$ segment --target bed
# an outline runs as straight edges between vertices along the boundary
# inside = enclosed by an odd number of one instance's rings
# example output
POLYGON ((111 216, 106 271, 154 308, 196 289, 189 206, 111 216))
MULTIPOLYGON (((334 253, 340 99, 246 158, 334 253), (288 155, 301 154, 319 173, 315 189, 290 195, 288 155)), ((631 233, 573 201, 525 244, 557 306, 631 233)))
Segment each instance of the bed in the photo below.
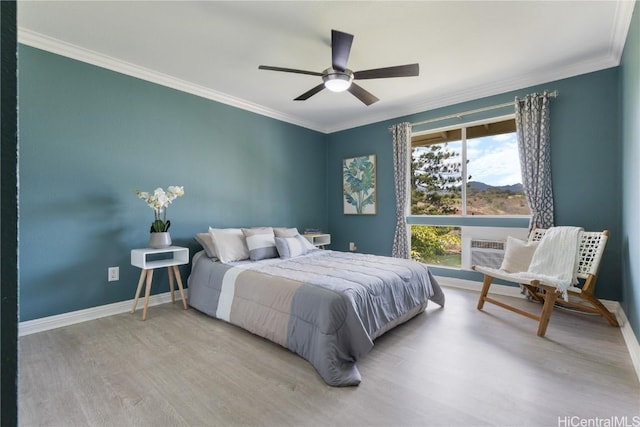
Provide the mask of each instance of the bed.
POLYGON ((426 265, 414 261, 380 256, 324 250, 313 250, 302 255, 285 259, 275 258, 224 263, 210 258, 202 251, 194 255, 191 274, 188 279, 190 306, 208 315, 228 322, 283 346, 311 363, 325 382, 332 386, 351 386, 360 384, 361 377, 355 363, 372 349, 374 339, 425 310, 429 300, 444 306, 444 294, 426 265))

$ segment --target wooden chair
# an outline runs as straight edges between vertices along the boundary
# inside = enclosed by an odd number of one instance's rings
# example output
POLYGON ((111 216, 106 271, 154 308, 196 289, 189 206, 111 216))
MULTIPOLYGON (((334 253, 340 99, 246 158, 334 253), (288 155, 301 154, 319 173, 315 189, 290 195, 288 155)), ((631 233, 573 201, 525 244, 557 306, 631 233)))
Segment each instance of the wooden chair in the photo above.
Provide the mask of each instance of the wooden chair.
MULTIPOLYGON (((585 281, 580 288, 572 286, 567 290, 569 297, 576 297, 578 301, 571 298, 567 301, 562 298, 555 286, 550 286, 537 280, 531 280, 523 283, 521 278, 515 279, 511 274, 501 270, 479 266, 475 266, 471 268, 484 274, 483 286, 477 305, 478 310, 482 310, 485 302, 494 304, 539 322, 537 335, 541 337, 545 335, 551 313, 556 304, 602 315, 612 326, 619 326, 615 317, 594 295, 595 286, 598 274, 600 262, 610 233, 605 230, 601 232, 583 232, 579 247, 579 263, 577 269, 577 277, 585 281), (502 302, 488 296, 490 286, 494 278, 521 284, 532 297, 543 304, 541 315, 537 315, 502 302)), ((529 241, 540 241, 546 232, 546 229, 534 229, 529 237, 529 241)))

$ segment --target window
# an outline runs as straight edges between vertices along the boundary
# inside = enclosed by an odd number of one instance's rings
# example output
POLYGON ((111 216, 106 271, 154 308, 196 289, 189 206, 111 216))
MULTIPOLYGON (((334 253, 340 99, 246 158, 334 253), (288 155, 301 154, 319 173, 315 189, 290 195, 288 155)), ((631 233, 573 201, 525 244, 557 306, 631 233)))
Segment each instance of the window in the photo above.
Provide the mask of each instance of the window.
MULTIPOLYGON (((522 184, 514 116, 500 118, 458 126, 414 133, 412 137, 411 178, 411 215, 530 215, 522 184)), ((461 263, 461 227, 436 227, 414 224, 411 228, 412 234, 412 257, 431 264, 439 264, 459 267, 461 263)))
POLYGON ((412 188, 411 215, 526 215, 530 214, 524 195, 524 189, 522 184, 515 128, 515 119, 511 118, 497 121, 414 134, 412 138, 412 188))

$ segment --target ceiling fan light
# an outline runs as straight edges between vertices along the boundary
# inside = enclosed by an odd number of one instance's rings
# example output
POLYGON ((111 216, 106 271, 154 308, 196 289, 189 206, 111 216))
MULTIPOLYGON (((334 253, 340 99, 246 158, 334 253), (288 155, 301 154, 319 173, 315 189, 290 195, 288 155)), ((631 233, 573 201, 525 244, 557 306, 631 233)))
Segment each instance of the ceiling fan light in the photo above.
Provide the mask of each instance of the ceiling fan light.
POLYGON ((334 74, 329 74, 323 77, 325 87, 333 92, 342 92, 347 90, 350 86, 353 79, 353 75, 342 73, 332 73, 334 74))

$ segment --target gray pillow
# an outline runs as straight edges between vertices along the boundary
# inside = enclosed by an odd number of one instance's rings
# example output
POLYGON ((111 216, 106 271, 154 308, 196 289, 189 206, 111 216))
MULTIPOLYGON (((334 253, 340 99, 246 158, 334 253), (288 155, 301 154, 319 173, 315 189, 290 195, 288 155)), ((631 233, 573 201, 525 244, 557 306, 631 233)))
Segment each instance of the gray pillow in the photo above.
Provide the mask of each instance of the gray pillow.
POLYGON ((279 257, 274 238, 274 230, 270 227, 256 227, 254 228, 243 228, 242 231, 245 237, 247 246, 249 251, 249 256, 252 261, 257 261, 259 260, 279 257))
POLYGON ((299 235, 297 228, 276 227, 272 229, 274 230, 275 237, 280 237, 284 238, 293 237, 299 235))

